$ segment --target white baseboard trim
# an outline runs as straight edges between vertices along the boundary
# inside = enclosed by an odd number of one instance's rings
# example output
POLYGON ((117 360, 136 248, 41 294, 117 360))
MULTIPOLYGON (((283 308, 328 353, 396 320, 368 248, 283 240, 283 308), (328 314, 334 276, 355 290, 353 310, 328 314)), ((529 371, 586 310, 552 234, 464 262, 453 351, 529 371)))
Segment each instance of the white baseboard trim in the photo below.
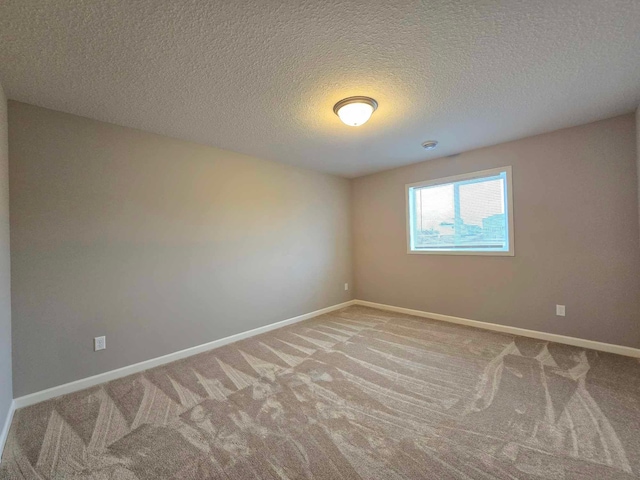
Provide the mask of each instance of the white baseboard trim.
POLYGON ((4 449, 7 439, 12 420, 14 413, 16 409, 15 400, 13 400, 10 405, 8 413, 1 431, 0 432, 0 463, 2 460, 1 455, 4 449))
POLYGON ((485 322, 458 317, 393 306, 360 300, 355 300, 354 304, 421 317, 488 330, 511 334, 569 345, 637 358, 640 358, 640 349, 578 338, 509 326, 485 322))
POLYGON ((457 324, 564 344, 632 357, 640 358, 640 349, 566 336, 473 320, 464 318, 416 310, 361 300, 353 300, 328 307, 217 340, 176 352, 103 373, 16 398, 12 402, 9 414, 0 433, 0 454, 4 446, 15 410, 63 395, 82 390, 103 383, 214 349, 247 338, 353 305, 359 305, 457 324))
POLYGON ((124 367, 99 374, 13 399, 14 409, 18 409, 63 395, 81 390, 116 379, 201 353, 244 339, 279 328, 299 322, 355 304, 355 299, 298 316, 260 327, 200 345, 148 360, 124 367))

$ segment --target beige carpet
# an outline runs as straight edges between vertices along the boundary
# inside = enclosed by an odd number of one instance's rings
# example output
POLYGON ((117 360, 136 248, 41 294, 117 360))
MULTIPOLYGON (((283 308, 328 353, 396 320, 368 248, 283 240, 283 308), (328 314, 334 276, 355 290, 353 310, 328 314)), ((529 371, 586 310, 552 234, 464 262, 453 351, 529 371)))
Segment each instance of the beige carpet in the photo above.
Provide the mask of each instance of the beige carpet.
POLYGON ((0 468, 0 478, 55 479, 386 479, 640 479, 640 360, 506 335, 360 307, 351 307, 174 363, 17 411, 0 468))

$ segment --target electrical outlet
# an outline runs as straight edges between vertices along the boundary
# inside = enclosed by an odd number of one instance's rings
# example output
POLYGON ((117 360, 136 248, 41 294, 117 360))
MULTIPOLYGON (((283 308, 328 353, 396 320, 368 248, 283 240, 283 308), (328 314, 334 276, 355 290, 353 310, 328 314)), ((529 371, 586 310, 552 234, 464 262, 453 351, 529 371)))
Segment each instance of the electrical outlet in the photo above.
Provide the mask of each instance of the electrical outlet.
POLYGON ((556 305, 556 315, 559 316, 565 316, 565 314, 566 310, 565 305, 556 305))
POLYGON ((105 336, 101 336, 99 337, 95 337, 94 340, 94 351, 97 351, 106 349, 106 338, 105 336))
POLYGON ((346 283, 344 285, 344 290, 347 291, 349 290, 349 285, 350 284, 346 283))

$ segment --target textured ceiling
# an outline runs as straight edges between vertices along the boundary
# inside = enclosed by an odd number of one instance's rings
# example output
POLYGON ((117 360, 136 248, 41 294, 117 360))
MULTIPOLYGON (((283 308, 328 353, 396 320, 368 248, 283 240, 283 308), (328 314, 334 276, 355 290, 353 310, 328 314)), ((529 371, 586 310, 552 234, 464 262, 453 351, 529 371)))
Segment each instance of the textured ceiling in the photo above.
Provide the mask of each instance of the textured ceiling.
POLYGON ((9 98, 92 118, 346 176, 355 176, 630 112, 640 103, 640 0, 476 0, 392 1, 302 0, 292 1, 72 0, 60 1, 0 0, 0 80, 9 98), (351 94, 376 97, 380 106, 368 124, 358 128, 344 126, 332 112, 333 103, 351 94), (424 152, 420 142, 432 138, 441 141, 435 152, 424 152))

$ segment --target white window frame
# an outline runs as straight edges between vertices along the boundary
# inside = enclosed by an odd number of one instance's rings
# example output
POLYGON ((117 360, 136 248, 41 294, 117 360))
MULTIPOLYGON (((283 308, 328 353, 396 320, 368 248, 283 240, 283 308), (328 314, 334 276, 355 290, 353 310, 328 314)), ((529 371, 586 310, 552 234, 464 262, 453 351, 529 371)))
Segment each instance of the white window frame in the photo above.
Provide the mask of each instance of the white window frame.
POLYGON ((515 256, 514 241, 514 234, 512 172, 512 166, 507 166, 496 168, 453 176, 424 181, 405 185, 406 216, 407 254, 446 255, 463 255, 486 256, 515 256), (412 207, 409 194, 411 188, 420 187, 434 186, 485 177, 494 176, 503 172, 506 172, 506 201, 508 228, 508 251, 481 251, 459 250, 414 250, 412 247, 412 241, 411 237, 413 216, 412 213, 412 207))

